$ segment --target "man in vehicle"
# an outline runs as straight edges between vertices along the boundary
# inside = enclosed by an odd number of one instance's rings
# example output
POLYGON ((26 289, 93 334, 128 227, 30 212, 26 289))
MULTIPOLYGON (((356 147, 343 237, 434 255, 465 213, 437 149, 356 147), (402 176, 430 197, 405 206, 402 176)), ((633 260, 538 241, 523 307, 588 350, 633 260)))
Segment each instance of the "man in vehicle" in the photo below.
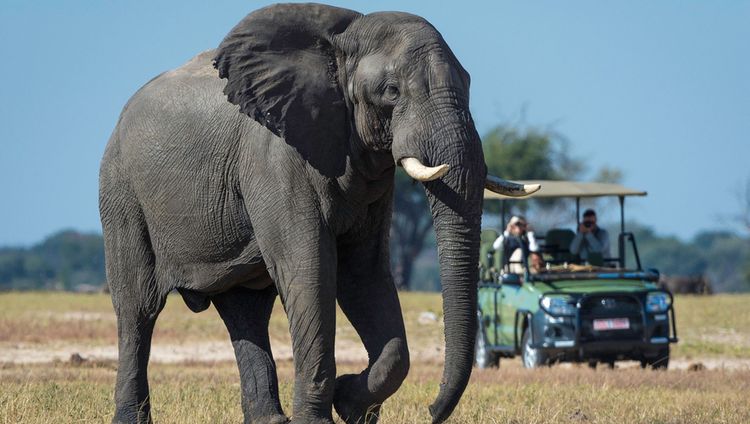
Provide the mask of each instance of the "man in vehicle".
POLYGON ((609 235, 605 229, 598 227, 596 212, 592 209, 587 209, 583 214, 583 218, 577 233, 573 239, 569 248, 570 252, 579 256, 582 261, 590 262, 593 265, 604 265, 604 259, 611 258, 609 235))
POLYGON ((529 257, 529 252, 538 252, 539 248, 533 232, 529 227, 526 220, 523 216, 513 216, 510 220, 504 232, 497 238, 493 244, 493 249, 497 250, 502 247, 503 251, 503 265, 508 264, 510 272, 519 274, 523 274, 523 267, 522 263, 523 257, 529 257))
POLYGON ((537 274, 543 272, 546 264, 544 258, 540 252, 530 252, 529 257, 529 272, 532 274, 537 274))

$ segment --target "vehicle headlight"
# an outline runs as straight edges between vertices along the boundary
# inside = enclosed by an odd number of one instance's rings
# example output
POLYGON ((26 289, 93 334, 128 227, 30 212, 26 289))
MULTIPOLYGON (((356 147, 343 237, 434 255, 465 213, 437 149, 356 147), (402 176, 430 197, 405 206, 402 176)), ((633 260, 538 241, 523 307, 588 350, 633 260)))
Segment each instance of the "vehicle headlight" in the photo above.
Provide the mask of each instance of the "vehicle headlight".
POLYGON ((541 305, 545 311, 553 315, 575 316, 576 312, 576 307, 571 297, 555 296, 551 296, 549 297, 543 297, 541 301, 541 305))
POLYGON ((646 308, 647 312, 654 313, 660 313, 665 312, 669 309, 670 303, 669 296, 665 293, 657 292, 647 294, 646 308))

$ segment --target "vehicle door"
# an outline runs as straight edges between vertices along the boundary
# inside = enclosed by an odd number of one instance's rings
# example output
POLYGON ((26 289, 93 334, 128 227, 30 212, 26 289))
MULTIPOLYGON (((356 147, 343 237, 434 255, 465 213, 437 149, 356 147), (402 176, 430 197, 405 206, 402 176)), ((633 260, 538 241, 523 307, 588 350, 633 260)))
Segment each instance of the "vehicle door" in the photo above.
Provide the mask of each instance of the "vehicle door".
POLYGON ((516 274, 508 274, 503 277, 503 283, 501 287, 499 313, 501 326, 500 324, 499 344, 505 346, 514 346, 516 310, 518 310, 521 300, 521 294, 523 285, 523 281, 522 277, 516 274))

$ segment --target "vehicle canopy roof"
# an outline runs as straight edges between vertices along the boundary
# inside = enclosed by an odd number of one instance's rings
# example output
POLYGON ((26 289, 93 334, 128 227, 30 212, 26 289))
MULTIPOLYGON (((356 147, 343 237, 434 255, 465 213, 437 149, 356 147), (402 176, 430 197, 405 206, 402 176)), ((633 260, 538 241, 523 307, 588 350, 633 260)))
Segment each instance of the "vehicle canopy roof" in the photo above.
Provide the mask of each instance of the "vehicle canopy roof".
POLYGON ((496 193, 489 190, 485 189, 484 194, 484 199, 517 200, 533 198, 560 198, 564 197, 581 198, 612 196, 622 197, 631 196, 646 196, 647 192, 639 190, 628 188, 618 184, 606 183, 551 180, 525 180, 516 182, 523 184, 541 184, 541 188, 536 192, 528 196, 521 198, 508 196, 496 193))

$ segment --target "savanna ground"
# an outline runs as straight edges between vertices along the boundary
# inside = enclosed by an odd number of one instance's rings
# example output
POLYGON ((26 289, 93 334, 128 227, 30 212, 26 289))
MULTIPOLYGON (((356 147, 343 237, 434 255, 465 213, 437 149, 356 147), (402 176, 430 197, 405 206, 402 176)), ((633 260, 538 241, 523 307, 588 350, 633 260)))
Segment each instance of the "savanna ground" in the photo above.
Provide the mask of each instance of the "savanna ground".
MULTIPOLYGON (((615 370, 568 366, 529 371, 521 368, 519 358, 502 360, 499 370, 477 370, 450 423, 750 423, 750 314, 747 310, 750 295, 701 297, 677 297, 676 305, 679 342, 672 350, 672 367, 666 372, 643 370, 629 363, 619 363, 615 370)), ((110 422, 112 410, 112 392, 116 369, 116 343, 115 318, 107 295, 78 295, 59 293, 0 293, 0 423, 69 423, 110 422)), ((177 296, 171 296, 155 330, 150 378, 154 419, 161 423, 241 423, 239 379, 225 328, 213 308, 200 314, 192 314, 177 296)), ((428 405, 437 394, 442 368, 442 320, 439 294, 401 293, 412 359, 412 369, 402 388, 384 406, 380 423, 429 423, 428 405)), ((281 400, 287 413, 291 413, 293 369, 286 320, 278 302, 271 321, 272 342, 279 369, 281 400)), ((337 348, 338 373, 359 372, 367 359, 354 331, 343 317, 338 315, 337 348)))

